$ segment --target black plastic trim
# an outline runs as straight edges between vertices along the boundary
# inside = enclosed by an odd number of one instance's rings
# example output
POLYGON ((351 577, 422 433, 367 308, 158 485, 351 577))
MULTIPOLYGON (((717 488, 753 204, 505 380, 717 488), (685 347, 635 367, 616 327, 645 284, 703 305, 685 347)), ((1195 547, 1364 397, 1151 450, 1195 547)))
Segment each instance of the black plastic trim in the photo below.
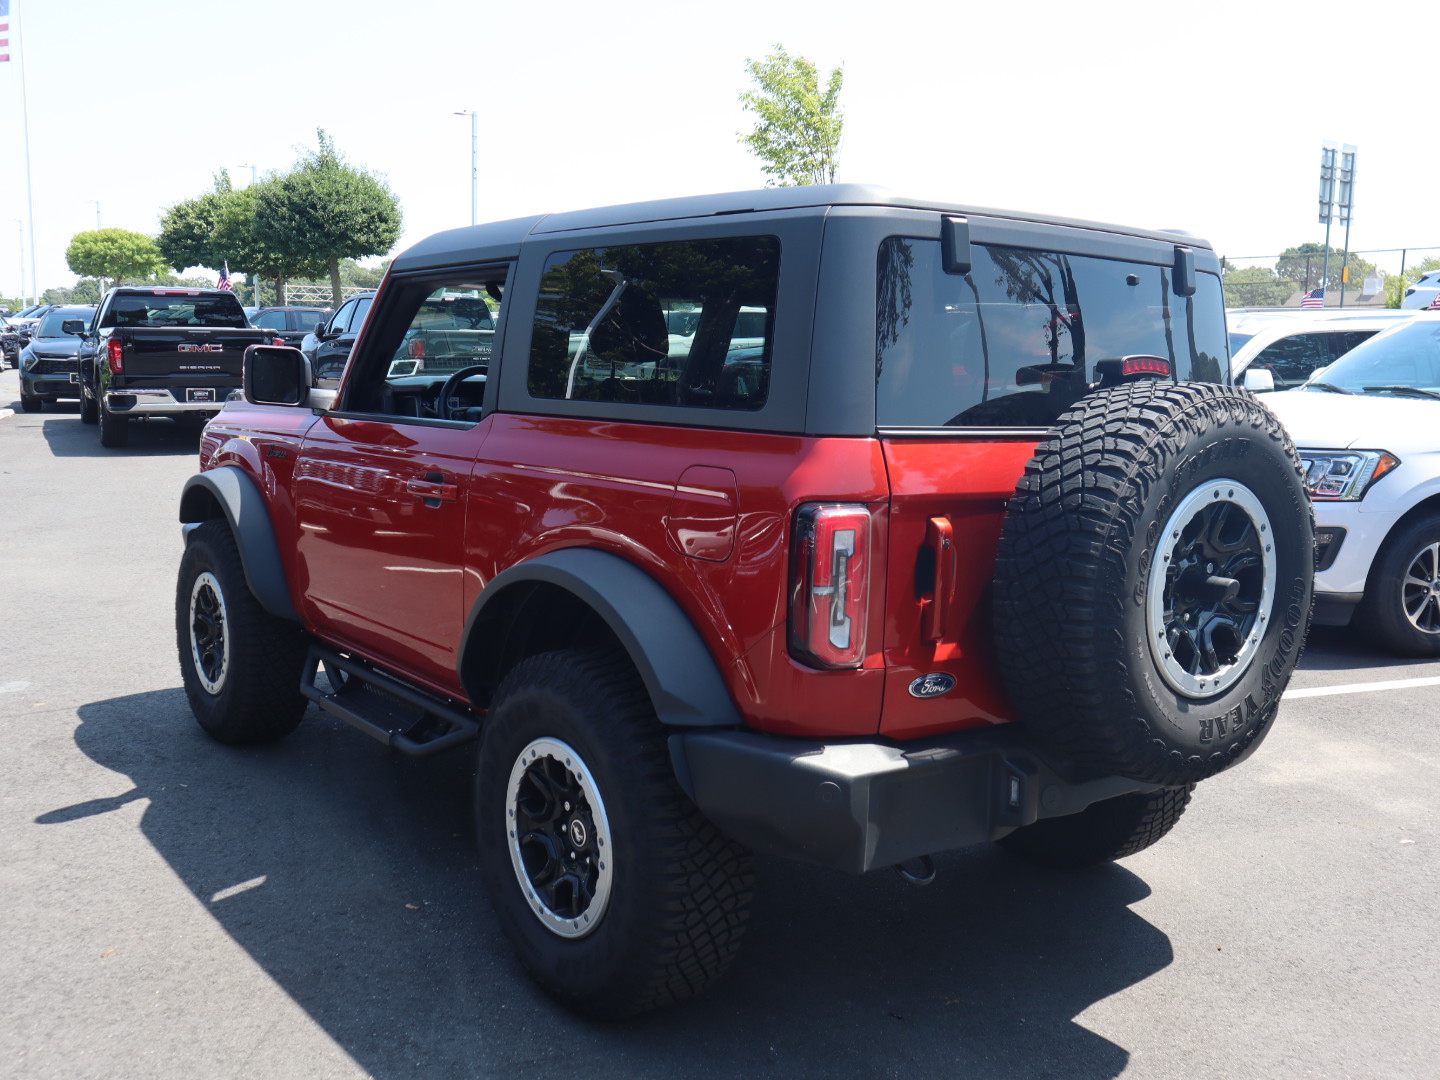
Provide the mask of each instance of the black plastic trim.
POLYGON ((182 523, 198 523, 206 519, 206 495, 220 506, 236 540, 247 583, 256 599, 267 612, 278 617, 299 622, 300 618, 292 602, 279 549, 264 496, 253 479, 237 467, 226 466, 192 476, 186 483, 181 496, 179 519, 182 523))
POLYGON ((1014 727, 1007 725, 906 742, 820 742, 737 731, 684 732, 670 736, 669 745, 676 778, 701 811, 726 835, 754 850, 858 873, 993 840, 1040 819, 1077 813, 1095 802, 1131 792, 1156 790, 1156 786, 1119 777, 1077 774, 1040 758, 1014 727))
MULTIPOLYGON (((486 606, 512 586, 539 581, 565 589, 596 611, 625 648, 643 680, 661 723, 685 727, 740 726, 741 719, 715 660, 694 625, 672 596, 647 573, 619 556, 588 548, 565 548, 515 565, 496 576, 477 599, 466 623, 460 654, 463 662, 486 606)), ((480 642, 480 648, 498 647, 498 643, 480 642)))

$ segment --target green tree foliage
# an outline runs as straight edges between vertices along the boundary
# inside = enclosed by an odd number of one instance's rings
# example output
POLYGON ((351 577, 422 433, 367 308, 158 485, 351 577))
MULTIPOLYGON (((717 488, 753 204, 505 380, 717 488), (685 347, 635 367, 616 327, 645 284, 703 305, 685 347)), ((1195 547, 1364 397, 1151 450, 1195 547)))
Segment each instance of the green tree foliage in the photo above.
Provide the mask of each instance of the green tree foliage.
POLYGON ((763 171, 771 177, 766 185, 789 186, 834 182, 844 119, 837 105, 843 82, 843 68, 833 69, 822 92, 815 64, 801 56, 791 57, 780 44, 763 60, 746 59, 746 70, 758 87, 740 95, 741 103, 758 118, 753 132, 739 135, 740 142, 764 162, 763 171))
POLYGON ((162 217, 160 233, 157 242, 164 257, 178 273, 193 265, 219 270, 232 253, 221 249, 216 240, 217 223, 227 204, 236 195, 226 169, 215 174, 213 189, 196 198, 179 203, 169 208, 162 217))
POLYGON ((78 233, 72 239, 66 251, 66 260, 70 270, 77 275, 109 278, 116 287, 122 284, 125 278, 143 278, 164 271, 167 262, 153 238, 140 233, 111 228, 78 233))
POLYGON ((1295 286, 1293 282, 1280 279, 1273 268, 1265 266, 1254 266, 1228 270, 1224 279, 1224 298, 1227 307, 1245 307, 1282 306, 1294 294, 1295 286))
POLYGON ((253 239, 262 248, 278 257, 311 263, 318 261, 328 268, 334 304, 341 303, 340 260, 387 254, 400 235, 401 217, 398 200, 381 178, 347 164, 323 129, 318 132, 318 149, 306 152, 292 171, 258 185, 254 211, 253 239))
MULTIPOLYGON (((1346 264, 1345 250, 1329 247, 1328 278, 1326 274, 1325 245, 1312 242, 1289 248, 1278 258, 1275 270, 1277 278, 1294 283, 1296 288, 1307 291, 1324 284, 1327 290, 1327 306, 1331 301, 1330 294, 1332 290, 1337 298, 1342 284, 1342 269, 1346 264)), ((1363 281, 1377 273, 1376 266, 1351 252, 1349 259, 1349 282, 1346 286, 1347 293, 1358 293, 1363 281)))

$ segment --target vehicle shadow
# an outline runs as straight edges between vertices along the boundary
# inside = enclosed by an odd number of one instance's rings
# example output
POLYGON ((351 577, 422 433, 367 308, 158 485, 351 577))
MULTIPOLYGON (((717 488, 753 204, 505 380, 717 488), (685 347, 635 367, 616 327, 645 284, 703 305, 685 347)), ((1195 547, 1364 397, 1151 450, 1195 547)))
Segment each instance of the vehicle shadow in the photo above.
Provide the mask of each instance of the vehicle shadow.
POLYGON ((1432 658, 1399 656, 1369 641, 1354 625, 1342 627, 1326 626, 1313 626, 1310 631, 1300 666, 1304 669, 1324 671, 1371 671, 1388 668, 1409 668, 1434 663, 1432 658))
POLYGON ((129 777, 135 787, 121 796, 55 808, 36 819, 41 826, 77 820, 145 798, 141 830, 200 902, 294 1001, 372 1077, 549 1076, 572 1070, 596 1077, 919 1076, 1111 1078, 1125 1071, 1129 1053, 1074 1020, 1083 1010, 1168 966, 1173 956, 1167 936, 1129 909, 1150 890, 1118 865, 1072 876, 1037 871, 989 848, 941 857, 937 883, 918 890, 887 871, 859 878, 770 859, 760 859, 754 916, 740 960, 709 993, 681 1007, 612 1026, 581 1021, 560 1009, 524 978, 483 898, 469 822, 470 756, 464 752, 422 762, 398 757, 312 709, 298 731, 280 746, 239 750, 214 744, 199 732, 179 689, 109 699, 81 707, 76 743, 95 762, 129 777))
POLYGON ((45 405, 45 412, 56 414, 43 420, 42 431, 52 454, 57 457, 98 457, 198 455, 201 427, 180 423, 170 418, 156 418, 130 422, 129 441, 124 447, 107 448, 100 445, 97 427, 80 423, 78 402, 63 402, 45 405))

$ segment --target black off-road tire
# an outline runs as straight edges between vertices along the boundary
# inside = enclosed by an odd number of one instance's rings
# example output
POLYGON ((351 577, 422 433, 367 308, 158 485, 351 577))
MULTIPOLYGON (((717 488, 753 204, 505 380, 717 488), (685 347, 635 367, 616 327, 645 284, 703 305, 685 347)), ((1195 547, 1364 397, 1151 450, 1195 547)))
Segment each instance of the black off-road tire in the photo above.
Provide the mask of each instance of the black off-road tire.
POLYGON ((20 397, 21 410, 28 413, 40 412, 43 407, 43 399, 37 396, 30 395, 26 395, 22 393, 20 397))
POLYGON ((269 614, 261 607, 247 586, 239 554, 227 522, 215 520, 202 523, 191 535, 182 559, 177 587, 175 621, 183 685, 194 715, 204 730, 220 742, 232 745, 260 744, 279 740, 297 728, 306 705, 298 687, 307 650, 306 639, 298 624, 269 614))
POLYGON ((1041 820, 1012 832, 997 842, 1009 852, 1033 864, 1060 869, 1082 869, 1127 857, 1147 848, 1166 836, 1178 822, 1190 801, 1194 785, 1142 793, 1131 793, 1095 803, 1077 814, 1041 820))
POLYGON ((1252 751, 1269 728, 1308 631, 1313 585, 1314 522, 1295 449, 1278 421, 1246 390, 1220 385, 1148 382, 1121 385, 1088 395, 1060 418, 1056 431, 1037 448, 1007 508, 995 580, 995 631, 1000 673, 1021 720, 1054 757, 1143 782, 1176 787, 1211 777, 1252 751))
POLYGON ((102 401, 98 405, 98 417, 100 441, 101 445, 108 448, 118 448, 128 444, 130 432, 130 421, 128 417, 111 412, 102 401))
POLYGON ((1430 516, 1408 522, 1386 539, 1372 565, 1361 603, 1356 611, 1355 622, 1362 633, 1393 652, 1407 656, 1430 657, 1440 655, 1440 517, 1430 516))
POLYGON ((576 1013, 602 1019, 620 1018, 684 1000, 701 991, 730 966, 747 922, 753 886, 752 857, 747 850, 722 836, 687 799, 674 777, 662 728, 637 674, 622 651, 549 652, 521 661, 502 681, 485 726, 477 770, 476 825, 483 877, 498 918, 525 967, 545 990, 576 1013))
POLYGON ((98 401, 81 390, 79 416, 82 423, 89 425, 98 424, 99 416, 98 401))

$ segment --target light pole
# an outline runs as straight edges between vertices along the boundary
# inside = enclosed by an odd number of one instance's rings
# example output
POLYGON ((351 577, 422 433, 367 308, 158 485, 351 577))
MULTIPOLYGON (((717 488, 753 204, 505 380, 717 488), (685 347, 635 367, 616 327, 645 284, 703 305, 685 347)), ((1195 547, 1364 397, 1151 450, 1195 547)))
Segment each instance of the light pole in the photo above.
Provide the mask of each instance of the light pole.
POLYGON ((98 231, 101 227, 101 219, 100 202, 97 200, 90 200, 94 203, 96 210, 96 227, 98 231))
POLYGON ((473 110, 457 110, 454 115, 469 115, 471 122, 471 141, 472 145, 471 164, 471 226, 478 224, 478 113, 473 110))

